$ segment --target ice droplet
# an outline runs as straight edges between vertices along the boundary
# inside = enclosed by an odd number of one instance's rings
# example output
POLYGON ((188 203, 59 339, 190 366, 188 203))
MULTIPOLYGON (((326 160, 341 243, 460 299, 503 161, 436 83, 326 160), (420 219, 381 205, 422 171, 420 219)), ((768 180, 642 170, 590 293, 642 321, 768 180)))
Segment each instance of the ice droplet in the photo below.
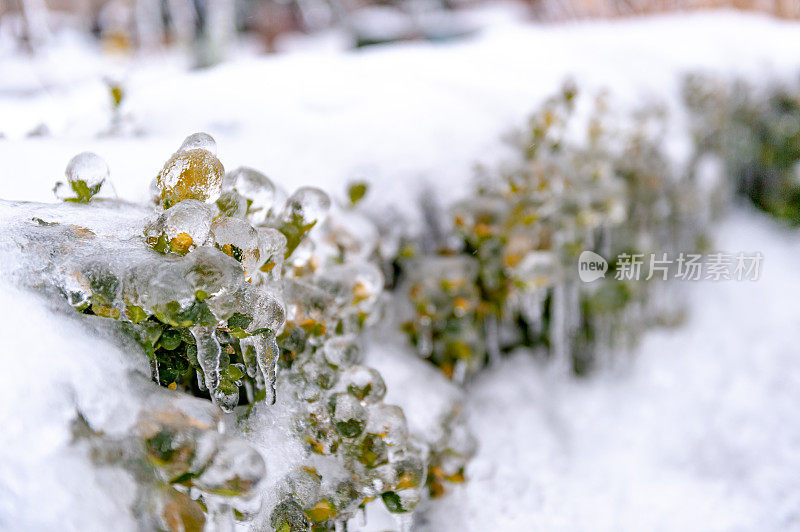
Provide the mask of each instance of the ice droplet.
POLYGON ((369 413, 369 420, 366 429, 368 433, 382 435, 385 442, 389 445, 400 445, 404 443, 408 437, 408 431, 406 419, 402 409, 394 405, 378 404, 371 407, 369 413))
POLYGON ((345 335, 343 336, 336 336, 326 341, 323 346, 323 353, 326 360, 329 364, 335 367, 347 367, 360 361, 361 355, 359 348, 355 343, 355 339, 353 335, 345 335))
POLYGON ((109 168, 105 161, 97 155, 91 152, 84 152, 77 155, 71 159, 66 168, 65 174, 71 186, 74 187, 77 182, 82 181, 91 189, 96 188, 98 189, 109 176, 109 168))
POLYGON ((354 305, 360 310, 369 310, 375 302, 382 291, 384 282, 383 275, 379 268, 372 263, 359 263, 336 264, 329 267, 319 275, 318 280, 320 286, 334 297, 337 304, 344 308, 349 305, 354 305))
POLYGON ((183 255, 190 250, 202 245, 208 237, 212 222, 213 210, 211 206, 194 199, 187 199, 176 204, 162 213, 155 222, 146 229, 145 234, 148 241, 151 245, 158 245, 159 238, 163 235, 172 250, 183 255))
POLYGON ((208 246, 201 246, 189 253, 183 260, 186 267, 182 275, 193 290, 193 294, 197 295, 198 291, 203 291, 203 295, 214 299, 225 293, 231 293, 236 284, 236 280, 241 277, 241 266, 231 258, 215 248, 208 246))
POLYGON ((330 400, 330 405, 334 426, 341 436, 347 438, 357 438, 363 431, 367 421, 367 411, 356 397, 347 393, 335 393, 330 400))
POLYGON ((57 198, 70 201, 87 202, 99 192, 109 175, 109 169, 104 160, 92 152, 83 152, 72 158, 67 165, 65 172, 67 183, 57 182, 53 190, 57 198))
POLYGON ((224 167, 214 154, 204 149, 191 149, 186 151, 179 151, 172 155, 157 176, 157 183, 159 188, 162 205, 167 208, 185 199, 194 199, 205 202, 213 202, 219 197, 224 171, 224 167))
POLYGON ((330 207, 331 203, 330 199, 327 193, 316 187, 300 187, 288 198, 284 212, 284 221, 291 223, 298 223, 303 226, 308 226, 317 222, 323 219, 330 207))
POLYGON ((199 132, 187 136, 181 145, 178 151, 180 152, 198 149, 202 149, 209 152, 213 155, 217 155, 217 147, 215 139, 210 134, 199 132))
POLYGON ((247 199, 234 190, 227 190, 222 192, 216 201, 216 205, 222 215, 228 217, 245 218, 247 211, 247 199))
POLYGON ((369 218, 357 212, 340 210, 332 214, 327 220, 325 242, 343 255, 345 261, 352 260, 367 260, 372 253, 377 249, 379 241, 379 235, 377 227, 369 218))
POLYGON ((372 368, 360 365, 349 367, 345 372, 339 382, 339 386, 358 399, 367 403, 376 403, 383 399, 387 390, 383 379, 378 371, 372 368))
POLYGON ((242 219, 224 217, 215 221, 211 228, 211 233, 217 247, 227 255, 232 257, 241 263, 248 279, 252 277, 258 269, 260 256, 258 232, 248 223, 242 219))
POLYGON ((210 462, 193 482, 195 486, 204 491, 213 493, 223 491, 234 493, 239 497, 251 497, 257 485, 266 475, 266 466, 261 455, 248 444, 242 440, 217 435, 217 449, 210 462))
POLYGON ((213 402, 219 406, 223 411, 228 413, 232 412, 238 404, 239 398, 239 388, 234 384, 230 384, 226 383, 223 387, 222 383, 214 390, 210 392, 213 402))
POLYGON ((259 249, 260 253, 259 268, 269 278, 276 279, 280 276, 287 244, 287 240, 285 235, 276 229, 272 228, 261 227, 257 229, 259 240, 259 249))
POLYGON ((240 167, 227 174, 222 185, 225 190, 234 190, 247 200, 247 215, 255 223, 263 223, 274 209, 276 197, 276 186, 263 174, 249 167, 240 167))

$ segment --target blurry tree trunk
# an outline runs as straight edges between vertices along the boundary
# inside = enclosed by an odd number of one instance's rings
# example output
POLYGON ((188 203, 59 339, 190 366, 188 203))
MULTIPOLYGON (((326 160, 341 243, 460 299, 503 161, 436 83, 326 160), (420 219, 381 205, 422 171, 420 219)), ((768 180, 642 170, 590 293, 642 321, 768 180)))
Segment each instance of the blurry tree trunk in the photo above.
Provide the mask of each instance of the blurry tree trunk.
POLYGON ((205 27, 208 44, 208 65, 217 63, 224 59, 236 35, 236 13, 235 0, 205 0, 205 27))
POLYGON ((163 31, 163 24, 160 0, 136 0, 134 4, 134 16, 136 36, 138 46, 142 49, 151 49, 156 48, 161 45, 164 34, 163 31))
POLYGON ((48 13, 47 7, 44 0, 11 0, 16 1, 23 23, 22 43, 31 51, 32 51, 48 39, 49 32, 47 23, 48 13))
POLYGON ((195 35, 198 15, 193 0, 166 0, 166 6, 171 26, 170 34, 174 41, 187 48, 191 48, 195 35))
POLYGON ((231 0, 192 0, 197 14, 194 37, 191 45, 195 68, 204 68, 219 62, 223 54, 222 45, 219 41, 227 32, 224 27, 225 14, 228 10, 226 6, 231 0), (221 9, 222 14, 218 13, 221 9))

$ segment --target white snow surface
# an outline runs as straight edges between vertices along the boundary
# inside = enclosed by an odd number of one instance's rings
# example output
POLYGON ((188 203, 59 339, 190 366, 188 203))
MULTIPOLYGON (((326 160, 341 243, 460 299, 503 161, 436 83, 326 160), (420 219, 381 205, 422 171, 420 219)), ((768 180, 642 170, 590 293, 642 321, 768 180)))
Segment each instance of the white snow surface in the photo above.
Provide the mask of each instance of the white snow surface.
MULTIPOLYGON (((0 142, 0 159, 15 178, 4 180, 2 196, 6 199, 51 200, 50 189, 72 156, 82 151, 93 151, 107 159, 118 194, 128 200, 145 199, 148 183, 189 132, 206 131, 217 139, 220 160, 229 169, 244 165, 258 169, 291 190, 300 185, 315 185, 340 193, 344 182, 358 176, 374 183, 374 193, 402 206, 417 198, 421 182, 427 182, 446 199, 463 193, 477 162, 494 163, 503 153, 503 135, 523 125, 525 116, 572 75, 586 94, 607 88, 615 101, 637 106, 651 100, 675 103, 680 73, 700 69, 747 76, 757 81, 772 76, 794 75, 800 64, 800 24, 723 11, 719 12, 549 26, 528 25, 500 16, 473 38, 441 44, 412 43, 374 47, 355 52, 306 50, 270 57, 243 57, 209 70, 186 73, 167 57, 105 60, 92 74, 22 99, 14 92, 0 98, 0 131, 8 137, 0 142), (102 80, 108 73, 124 80, 128 98, 123 107, 139 136, 97 137, 109 123, 108 93, 102 80), (45 123, 53 135, 26 139, 24 134, 45 123)), ((12 64, 19 70, 19 61, 0 59, 0 81, 12 64)), ((83 73, 96 58, 89 53, 86 62, 75 64, 83 73)), ((675 150, 684 155, 683 138, 677 137, 675 150)))
MULTIPOLYGON (((796 74, 800 61, 800 24, 726 12, 553 26, 534 26, 499 16, 473 39, 442 45, 413 43, 353 52, 307 48, 275 57, 238 59, 211 70, 187 73, 168 60, 107 61, 90 50, 62 53, 61 78, 49 90, 22 94, 20 77, 29 65, 6 53, 0 60, 0 149, 3 199, 52 201, 51 189, 73 155, 91 149, 108 161, 115 190, 123 200, 144 200, 150 180, 187 134, 203 130, 215 136, 225 168, 247 165, 263 171, 288 189, 314 184, 337 194, 348 179, 365 177, 374 187, 367 200, 409 209, 423 186, 432 186, 444 202, 466 192, 475 162, 493 164, 506 155, 501 136, 524 123, 524 117, 571 74, 585 92, 607 88, 624 107, 655 99, 676 105, 679 73, 701 69, 746 76, 754 81, 796 74), (124 107, 136 135, 98 136, 110 121, 102 75, 123 73, 129 98, 124 107), (43 122, 52 134, 28 139, 24 134, 43 122)), ((564 380, 521 353, 504 360, 467 389, 465 408, 480 446, 463 485, 427 505, 415 520, 418 530, 590 530, 629 531, 652 530, 798 530, 800 524, 800 425, 795 422, 800 396, 800 358, 797 354, 800 311, 790 298, 800 290, 800 237, 740 208, 716 232, 718 250, 763 252, 763 277, 755 283, 696 283, 689 288, 689 321, 677 330, 650 332, 624 368, 579 381, 564 380)), ((86 530, 135 530, 124 509, 133 497, 133 481, 118 470, 93 468, 80 446, 70 446, 69 425, 77 408, 95 424, 113 432, 133 422, 135 392, 127 389, 128 375, 148 372, 144 360, 131 360, 119 348, 0 278, 0 334, 5 340, 0 358, 6 377, 0 391, 0 530, 86 530)), ((388 395, 410 394, 408 417, 421 420, 426 408, 406 378, 407 391, 391 388, 388 395)), ((678 158, 685 155, 686 138, 676 134, 667 140, 678 158)))

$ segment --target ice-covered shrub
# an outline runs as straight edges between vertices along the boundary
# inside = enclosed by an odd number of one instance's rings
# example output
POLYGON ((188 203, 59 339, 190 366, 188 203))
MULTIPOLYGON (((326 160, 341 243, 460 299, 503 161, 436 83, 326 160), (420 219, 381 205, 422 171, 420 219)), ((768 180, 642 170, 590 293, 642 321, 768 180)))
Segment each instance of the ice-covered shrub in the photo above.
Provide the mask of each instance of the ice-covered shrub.
MULTIPOLYGON (((86 182, 88 193, 57 206, 16 204, 21 217, 14 222, 15 248, 25 283, 57 295, 78 311, 81 319, 100 322, 118 338, 133 339, 150 361, 153 380, 166 389, 152 395, 164 399, 142 407, 141 422, 124 438, 108 437, 87 426, 80 431, 102 462, 129 468, 140 482, 141 499, 134 510, 139 520, 155 528, 192 529, 200 520, 231 524, 232 519, 251 520, 255 529, 326 530, 344 524, 371 500, 381 501, 390 512, 407 516, 430 491, 440 491, 444 476, 458 477, 474 448, 449 438, 470 439, 453 401, 441 413, 444 429, 434 434, 410 433, 403 409, 383 401, 387 389, 381 374, 362 362, 362 331, 379 317, 384 278, 373 258, 387 256, 376 228, 368 219, 346 205, 333 205, 333 217, 323 223, 332 206, 327 193, 312 187, 301 187, 289 195, 257 170, 241 168, 225 173, 211 136, 198 133, 187 138, 154 179, 151 206, 97 197, 99 158, 92 154, 88 164, 70 164, 66 173, 70 182, 86 182), (213 402, 220 410, 212 421, 169 405, 180 392, 213 402), (282 445, 294 448, 292 455, 281 455, 282 467, 267 469, 261 460, 282 445), (281 430, 270 432, 279 419, 281 430)), ((349 205, 357 203, 367 190, 357 184, 349 189, 349 205)))
POLYGON ((727 80, 709 75, 694 74, 685 78, 683 88, 684 101, 689 111, 696 151, 695 158, 700 161, 706 155, 711 154, 722 159, 727 174, 734 178, 736 190, 750 199, 757 208, 794 225, 800 224, 800 86, 776 83, 757 88, 741 80, 727 80))
POLYGON ((142 410, 133 429, 123 437, 112 437, 93 430, 81 415, 76 418, 73 431, 76 443, 88 445, 92 462, 101 467, 121 466, 130 472, 137 481, 138 491, 133 510, 143 530, 193 531, 226 529, 232 522, 233 511, 242 516, 259 509, 258 485, 266 476, 265 463, 260 454, 244 440, 235 436, 220 433, 217 428, 222 424, 221 411, 206 401, 185 396, 169 395, 142 388, 142 410))
POLYGON ((651 283, 615 278, 615 257, 624 252, 630 254, 694 249, 696 235, 688 198, 694 193, 691 184, 677 175, 661 145, 663 118, 655 106, 622 121, 607 111, 604 97, 599 97, 582 133, 575 109, 577 94, 574 86, 568 82, 559 94, 547 100, 529 120, 527 129, 512 139, 521 157, 511 167, 481 174, 474 195, 448 208, 447 236, 432 246, 424 241, 408 249, 400 258, 404 287, 410 302, 410 318, 402 326, 421 354, 459 382, 482 367, 488 359, 519 346, 546 348, 552 357, 581 374, 598 361, 598 353, 620 346, 634 337, 637 331, 658 317, 648 303, 651 283), (592 250, 609 259, 611 265, 605 278, 589 285, 579 282, 577 272, 578 256, 584 250, 592 250))

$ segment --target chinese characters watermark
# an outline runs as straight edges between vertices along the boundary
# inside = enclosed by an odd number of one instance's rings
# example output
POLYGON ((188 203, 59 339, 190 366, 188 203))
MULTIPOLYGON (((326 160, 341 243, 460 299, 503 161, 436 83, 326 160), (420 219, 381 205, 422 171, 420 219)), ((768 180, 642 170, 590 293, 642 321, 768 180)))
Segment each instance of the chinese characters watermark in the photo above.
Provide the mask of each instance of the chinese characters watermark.
MULTIPOLYGON (((740 281, 757 281, 760 275, 763 256, 761 252, 715 253, 705 254, 681 252, 673 255, 666 253, 635 254, 623 253, 617 256, 612 268, 614 279, 632 281, 657 279, 666 280, 671 278, 683 281, 725 281, 729 280, 740 281)), ((609 263, 601 256, 591 251, 583 251, 579 257, 578 266, 579 277, 584 282, 591 282, 604 277, 609 269, 609 263)))

